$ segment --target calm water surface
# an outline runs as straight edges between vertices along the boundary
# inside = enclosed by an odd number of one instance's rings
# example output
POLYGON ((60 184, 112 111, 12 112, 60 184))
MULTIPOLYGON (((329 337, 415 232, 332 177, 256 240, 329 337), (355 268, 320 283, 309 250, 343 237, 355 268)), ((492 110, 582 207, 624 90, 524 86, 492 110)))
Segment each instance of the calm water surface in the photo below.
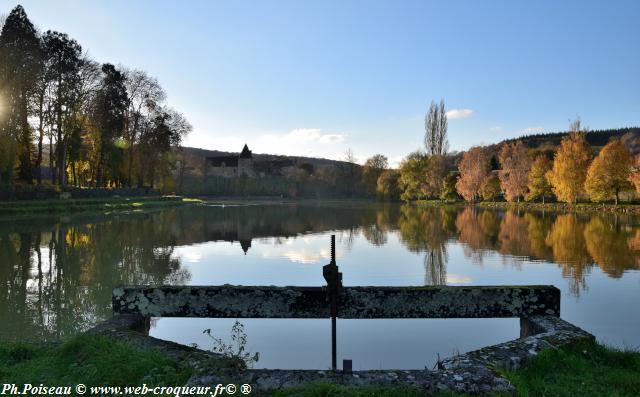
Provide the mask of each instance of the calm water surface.
MULTIPOLYGON (((345 285, 496 285, 553 284, 562 290, 562 317, 595 334, 601 342, 623 347, 640 347, 640 217, 619 215, 501 211, 459 207, 419 208, 412 206, 340 203, 320 205, 308 204, 188 207, 148 213, 0 220, 0 338, 4 340, 60 340, 76 334, 111 315, 111 291, 115 286, 175 284, 210 285, 228 284, 323 286, 321 266, 329 262, 329 235, 337 234, 337 258, 345 285)), ((432 368, 438 354, 445 356, 518 337, 518 319, 427 319, 423 320, 338 320, 338 359, 353 358, 355 368, 432 368)), ((248 349, 262 354, 256 367, 281 368, 328 368, 330 364, 330 320, 242 319, 248 336, 248 349)), ((214 335, 228 340, 233 319, 154 319, 151 336, 207 348, 212 344, 201 331, 210 327, 214 335)))

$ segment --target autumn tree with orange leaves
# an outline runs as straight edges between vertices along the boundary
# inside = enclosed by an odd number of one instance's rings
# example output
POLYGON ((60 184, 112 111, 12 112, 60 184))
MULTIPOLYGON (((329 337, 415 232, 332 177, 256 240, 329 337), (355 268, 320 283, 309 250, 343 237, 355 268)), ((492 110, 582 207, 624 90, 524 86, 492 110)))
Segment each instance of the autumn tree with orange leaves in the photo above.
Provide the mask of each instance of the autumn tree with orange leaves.
POLYGON ((482 185, 490 172, 490 159, 485 149, 481 147, 473 147, 465 152, 459 164, 458 168, 460 172, 460 177, 456 185, 456 189, 463 198, 468 201, 474 201, 478 195, 482 185))
POLYGON ((552 170, 547 175, 548 179, 558 200, 570 203, 575 203, 578 197, 583 191, 587 170, 591 156, 591 150, 586 140, 584 133, 581 132, 579 119, 572 123, 572 132, 566 137, 562 139, 560 146, 557 150, 555 156, 552 170))
POLYGON ((622 142, 616 139, 610 142, 604 147, 593 161, 589 167, 585 183, 585 189, 591 200, 598 202, 607 200, 614 196, 616 206, 618 203, 620 192, 631 188, 631 184, 629 180, 631 169, 631 157, 628 151, 622 142))
POLYGON ((527 148, 521 140, 513 143, 507 143, 503 145, 498 157, 501 165, 502 170, 500 171, 499 176, 502 188, 505 194, 505 198, 509 201, 520 201, 520 197, 527 193, 529 171, 531 167, 531 159, 527 152, 527 148))
POLYGON ((633 161, 633 165, 630 174, 629 179, 635 188, 636 192, 640 193, 640 154, 636 155, 633 161))

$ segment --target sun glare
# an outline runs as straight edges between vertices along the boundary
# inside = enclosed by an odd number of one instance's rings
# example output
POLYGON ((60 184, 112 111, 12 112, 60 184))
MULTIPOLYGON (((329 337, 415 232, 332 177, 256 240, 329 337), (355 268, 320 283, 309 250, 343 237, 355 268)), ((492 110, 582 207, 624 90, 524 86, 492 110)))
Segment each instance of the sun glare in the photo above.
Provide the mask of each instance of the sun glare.
POLYGON ((5 112, 5 108, 4 99, 2 95, 0 95, 0 120, 1 122, 4 118, 5 112))

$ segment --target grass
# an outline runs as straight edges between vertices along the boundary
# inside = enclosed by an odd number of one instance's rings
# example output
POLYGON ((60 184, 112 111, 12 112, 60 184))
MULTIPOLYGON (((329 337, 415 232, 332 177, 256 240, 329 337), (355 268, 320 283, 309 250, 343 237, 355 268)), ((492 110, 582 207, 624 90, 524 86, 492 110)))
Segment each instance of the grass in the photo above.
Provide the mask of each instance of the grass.
POLYGON ((123 198, 118 197, 83 199, 60 199, 44 200, 0 202, 0 216, 32 215, 33 214, 59 214, 96 211, 119 211, 149 209, 171 206, 200 203, 201 200, 176 196, 156 196, 154 197, 145 197, 123 198))
POLYGON ((519 396, 527 397, 542 396, 640 396, 640 352, 634 351, 622 351, 611 349, 593 342, 586 341, 562 349, 544 351, 526 366, 518 371, 504 375, 516 386, 519 396))
MULTIPOLYGON (((516 395, 523 397, 601 396, 606 397, 640 396, 640 351, 621 351, 603 346, 591 341, 585 341, 561 349, 544 351, 518 371, 502 373, 516 388, 516 395)), ((313 384, 305 387, 276 391, 272 396, 279 397, 380 397, 405 396, 410 397, 424 396, 425 394, 415 389, 405 388, 401 389, 389 387, 358 387, 324 384, 313 384)), ((434 395, 438 397, 452 397, 461 395, 449 392, 444 392, 434 395)), ((492 396, 501 396, 499 393, 492 396)))
POLYGON ((130 385, 183 385, 191 375, 190 370, 181 364, 156 351, 144 350, 102 336, 92 335, 80 335, 63 344, 56 346, 46 345, 40 346, 16 344, 12 345, 0 345, 0 383, 30 384, 43 384, 53 386, 73 385, 77 383, 85 383, 89 385, 125 386, 130 385))
MULTIPOLYGON (((183 385, 191 374, 190 368, 158 352, 137 348, 102 336, 90 335, 80 335, 61 345, 40 345, 0 344, 0 383, 60 385, 76 384, 121 386, 142 384, 164 386, 183 385)), ((615 350, 590 341, 586 341, 562 349, 544 351, 518 371, 503 373, 517 389, 516 395, 524 397, 553 396, 638 396, 640 392, 640 352, 615 350)), ((301 387, 275 391, 270 395, 277 397, 388 397, 402 396, 411 397, 425 396, 424 392, 414 389, 388 386, 382 387, 357 387, 317 383, 301 387)), ((456 397, 461 395, 450 392, 441 392, 436 397, 456 397)))

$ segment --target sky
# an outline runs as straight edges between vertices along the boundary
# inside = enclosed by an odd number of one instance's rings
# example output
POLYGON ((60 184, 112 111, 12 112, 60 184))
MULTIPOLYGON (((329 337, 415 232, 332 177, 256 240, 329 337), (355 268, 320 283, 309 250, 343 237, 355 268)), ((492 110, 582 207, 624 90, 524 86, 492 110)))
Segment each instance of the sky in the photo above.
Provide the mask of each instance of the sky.
POLYGON ((343 159, 350 148, 360 162, 377 153, 385 154, 394 166, 410 152, 423 147, 424 115, 431 101, 445 100, 448 113, 450 150, 460 150, 525 134, 567 130, 569 120, 579 116, 590 129, 640 126, 640 1, 426 1, 280 0, 276 1, 56 0, 0 0, 0 14, 7 14, 17 3, 22 4, 33 23, 41 30, 58 30, 77 40, 95 60, 144 70, 158 79, 167 92, 169 104, 186 116, 194 128, 183 145, 226 151, 240 151, 245 142, 254 152, 343 159))

